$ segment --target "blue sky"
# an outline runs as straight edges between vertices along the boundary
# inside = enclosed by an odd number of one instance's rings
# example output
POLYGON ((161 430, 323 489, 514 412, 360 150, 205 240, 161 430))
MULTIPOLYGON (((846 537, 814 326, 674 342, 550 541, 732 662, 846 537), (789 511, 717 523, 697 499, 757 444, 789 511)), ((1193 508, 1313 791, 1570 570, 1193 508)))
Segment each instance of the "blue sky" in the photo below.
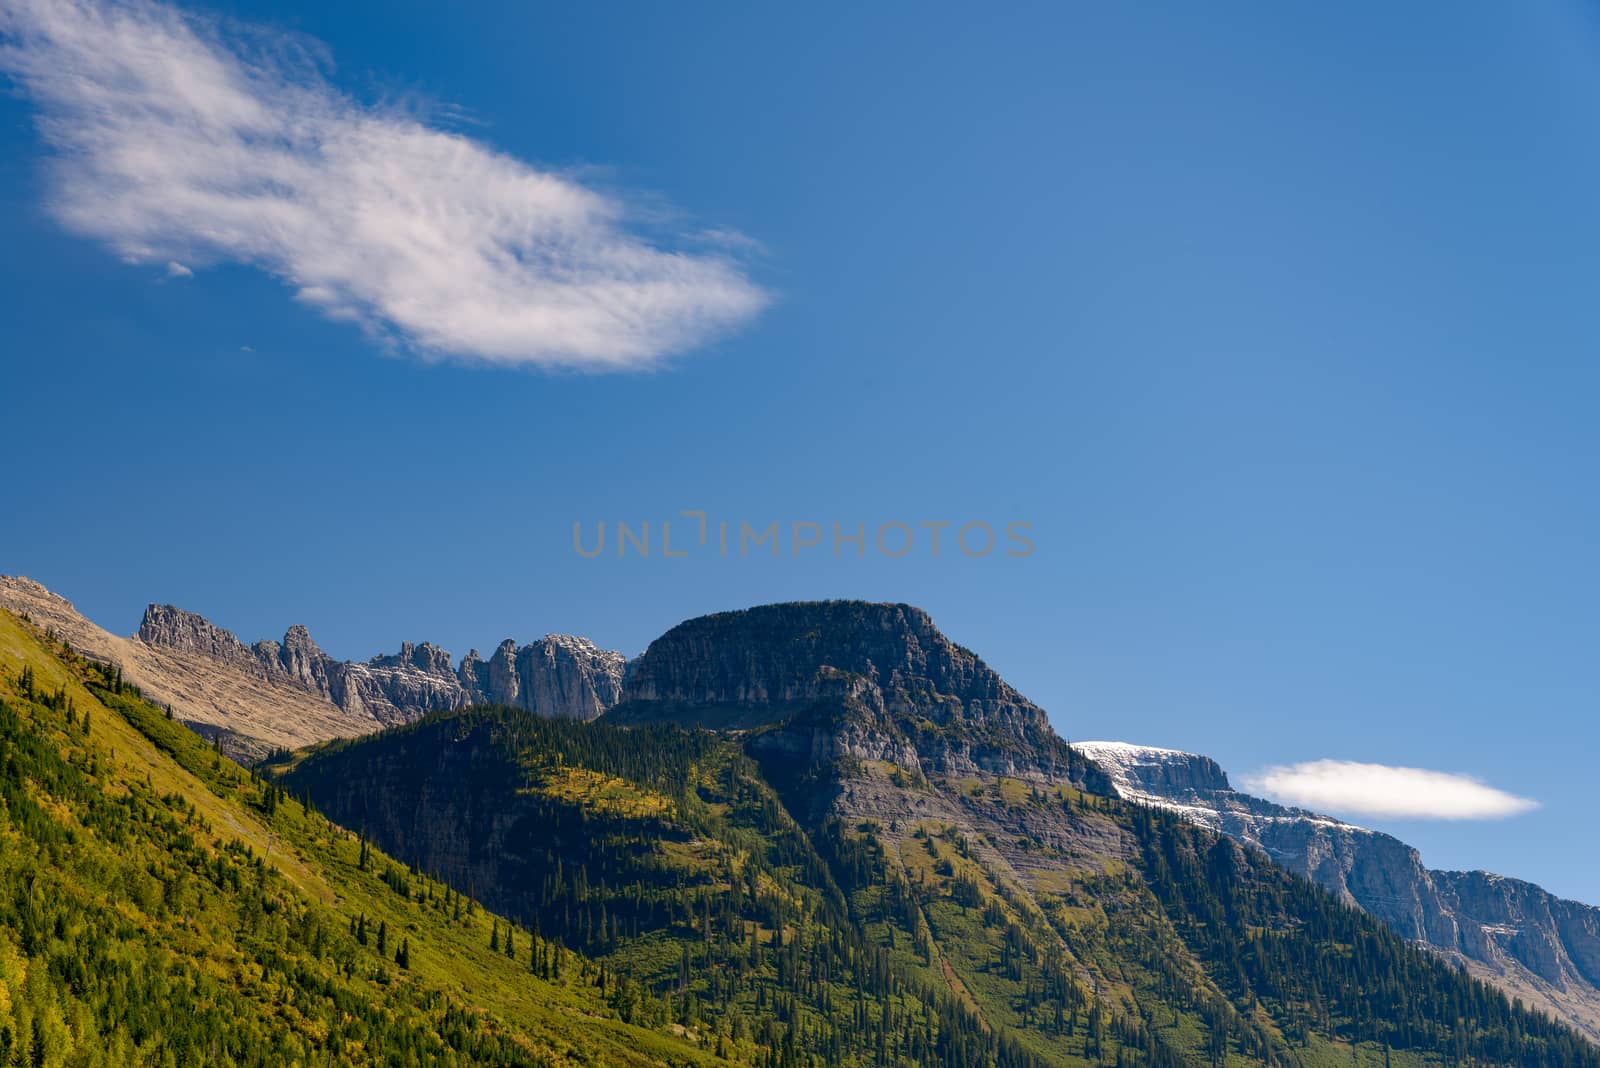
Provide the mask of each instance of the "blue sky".
POLYGON ((1384 6, 1261 5, 1226 18, 1190 6, 1016 5, 999 14, 897 3, 830 11, 670 5, 215 4, 182 8, 223 64, 251 62, 278 131, 228 155, 186 127, 188 113, 149 93, 109 124, 47 75, 96 53, 40 33, 43 9, 71 27, 133 8, 7 3, 15 92, 0 101, 0 356, 13 440, 0 525, 0 570, 37 577, 114 631, 131 632, 146 601, 173 601, 254 639, 302 621, 332 654, 359 658, 425 637, 455 651, 568 630, 634 654, 671 623, 707 611, 796 598, 861 597, 916 602, 1048 710, 1062 734, 1198 749, 1236 773, 1326 759, 1469 774, 1541 807, 1500 821, 1358 817, 1415 843, 1434 867, 1487 867, 1600 903, 1600 860, 1590 852, 1597 697, 1597 392, 1597 40, 1593 14, 1574 4, 1453 5, 1449 14, 1384 6), (684 508, 736 524, 1029 524, 1033 553, 833 556, 828 547, 773 557, 578 558, 572 523, 691 524, 684 508), (265 220, 254 196, 285 189, 298 215, 265 220), (356 218, 348 201, 382 194, 388 214, 356 218))

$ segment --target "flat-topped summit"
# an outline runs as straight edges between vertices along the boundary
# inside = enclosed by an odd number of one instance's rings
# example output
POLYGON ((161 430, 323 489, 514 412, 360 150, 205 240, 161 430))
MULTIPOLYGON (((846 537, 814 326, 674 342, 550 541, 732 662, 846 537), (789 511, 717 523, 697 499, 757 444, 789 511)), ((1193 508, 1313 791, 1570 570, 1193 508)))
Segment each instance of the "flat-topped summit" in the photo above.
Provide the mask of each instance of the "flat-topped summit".
POLYGON ((1232 790, 1227 775, 1216 761, 1202 755, 1175 750, 1120 742, 1088 741, 1074 742, 1074 746, 1101 766, 1111 777, 1121 796, 1146 794, 1169 798, 1190 792, 1201 794, 1232 790))
POLYGON ((623 694, 624 702, 656 702, 680 706, 734 706, 781 711, 837 693, 847 677, 877 691, 889 713, 916 713, 943 721, 954 718, 1008 722, 1023 730, 1047 729, 1043 712, 1009 686, 975 654, 945 637, 924 610, 910 605, 851 601, 823 601, 774 604, 698 617, 679 624, 655 640, 632 667, 623 694))
POLYGON ((779 727, 763 744, 784 747, 808 765, 846 759, 885 761, 921 773, 962 773, 978 769, 1029 776, 1064 774, 1073 757, 1051 728, 1044 711, 1013 689, 975 653, 945 637, 925 611, 912 605, 843 600, 775 604, 693 618, 666 631, 630 666, 622 701, 606 717, 619 724, 669 721, 691 726, 749 729, 779 727))

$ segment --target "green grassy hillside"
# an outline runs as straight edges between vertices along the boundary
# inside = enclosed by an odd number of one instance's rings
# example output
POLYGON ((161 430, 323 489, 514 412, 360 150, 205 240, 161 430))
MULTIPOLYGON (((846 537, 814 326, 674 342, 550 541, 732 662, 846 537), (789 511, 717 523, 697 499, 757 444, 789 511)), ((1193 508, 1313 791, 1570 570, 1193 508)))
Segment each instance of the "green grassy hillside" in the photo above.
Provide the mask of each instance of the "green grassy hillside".
POLYGON ((236 765, 119 681, 116 671, 81 659, 16 618, 0 611, 0 1065, 553 1065, 557 1064, 694 1065, 717 1060, 670 1020, 618 1012, 619 980, 579 954, 488 912, 451 887, 410 870, 236 765))

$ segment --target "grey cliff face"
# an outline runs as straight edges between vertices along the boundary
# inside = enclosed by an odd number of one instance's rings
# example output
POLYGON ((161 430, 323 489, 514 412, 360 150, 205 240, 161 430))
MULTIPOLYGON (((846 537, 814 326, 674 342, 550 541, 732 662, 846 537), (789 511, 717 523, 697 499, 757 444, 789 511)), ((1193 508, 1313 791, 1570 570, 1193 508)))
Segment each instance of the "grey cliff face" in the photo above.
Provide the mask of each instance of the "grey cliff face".
POLYGON ((215 626, 201 616, 167 605, 151 605, 146 609, 138 633, 139 638, 149 644, 164 646, 207 656, 213 659, 238 666, 255 665, 255 654, 230 632, 215 626))
POLYGON ((1426 869, 1417 851, 1394 837, 1235 791, 1216 762, 1198 755, 1121 743, 1085 742, 1074 746, 1105 769, 1120 797, 1173 811, 1189 820, 1258 847, 1283 866, 1311 878, 1347 902, 1373 914, 1403 936, 1469 964, 1481 977, 1500 984, 1515 996, 1537 997, 1593 1037, 1600 1033, 1600 909, 1558 898, 1534 884, 1481 872, 1449 872, 1426 869))
POLYGON ((232 634, 197 615, 169 606, 150 605, 138 633, 144 643, 198 654, 274 679, 298 684, 350 714, 373 719, 376 726, 411 721, 432 711, 448 711, 486 703, 510 704, 548 715, 592 719, 618 701, 625 663, 620 653, 601 650, 585 639, 553 634, 521 648, 508 638, 486 662, 474 650, 454 667, 449 652, 428 642, 402 644, 398 653, 378 656, 364 662, 336 661, 318 647, 305 626, 291 626, 281 642, 262 641, 248 647, 232 634))
POLYGON ((520 685, 516 669, 516 644, 507 638, 497 648, 487 665, 487 686, 485 691, 491 703, 520 707, 520 685))
POLYGON ((1559 985, 1575 977, 1590 985, 1600 987, 1600 909, 1554 896, 1537 885, 1480 871, 1458 872, 1430 872, 1442 897, 1456 915, 1471 921, 1458 925, 1458 946, 1463 954, 1475 959, 1513 958, 1550 984, 1559 985))
POLYGON ((602 650, 586 639, 564 635, 550 635, 519 650, 516 659, 517 672, 525 707, 536 710, 550 709, 552 714, 592 720, 617 703, 621 697, 625 658, 618 652, 602 650))
MULTIPOLYGON (((1168 750, 1149 749, 1150 759, 1131 759, 1115 762, 1118 771, 1127 781, 1142 792, 1164 796, 1195 794, 1213 795, 1232 790, 1225 772, 1214 760, 1204 756, 1168 750)), ((1098 743, 1083 743, 1091 748, 1098 743)))
POLYGON ((487 692, 488 668, 487 662, 482 659, 477 649, 473 648, 466 654, 457 670, 457 678, 464 689, 477 692, 487 692))

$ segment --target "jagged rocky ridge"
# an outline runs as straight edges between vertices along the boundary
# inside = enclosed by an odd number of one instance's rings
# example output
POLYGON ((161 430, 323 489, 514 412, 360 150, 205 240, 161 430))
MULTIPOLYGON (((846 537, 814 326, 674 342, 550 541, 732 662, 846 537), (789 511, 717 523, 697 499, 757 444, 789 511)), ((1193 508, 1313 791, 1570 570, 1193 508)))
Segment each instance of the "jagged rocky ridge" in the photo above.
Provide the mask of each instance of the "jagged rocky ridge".
POLYGON ((626 659, 620 653, 602 650, 586 639, 565 635, 550 635, 521 647, 508 638, 485 660, 474 648, 454 667, 450 653, 430 643, 403 643, 398 654, 376 656, 366 662, 336 661, 317 646, 304 626, 291 626, 281 642, 259 641, 248 647, 232 633, 195 614, 170 605, 151 605, 145 612, 137 637, 148 645, 193 653, 273 681, 290 681, 318 695, 354 717, 370 717, 375 726, 410 721, 432 711, 447 711, 488 703, 518 707, 553 716, 592 719, 618 701, 626 659))
POLYGON ((1301 809, 1286 807, 1233 789, 1224 770, 1209 757, 1173 750, 1111 742, 1082 742, 1074 745, 1107 771, 1119 797, 1177 812, 1188 820, 1260 848, 1279 863, 1320 883, 1344 900, 1373 914, 1405 937, 1457 959, 1477 975, 1566 1020, 1600 1040, 1600 909, 1559 898, 1534 884, 1481 871, 1438 871, 1425 868, 1417 851, 1396 838, 1301 809))

